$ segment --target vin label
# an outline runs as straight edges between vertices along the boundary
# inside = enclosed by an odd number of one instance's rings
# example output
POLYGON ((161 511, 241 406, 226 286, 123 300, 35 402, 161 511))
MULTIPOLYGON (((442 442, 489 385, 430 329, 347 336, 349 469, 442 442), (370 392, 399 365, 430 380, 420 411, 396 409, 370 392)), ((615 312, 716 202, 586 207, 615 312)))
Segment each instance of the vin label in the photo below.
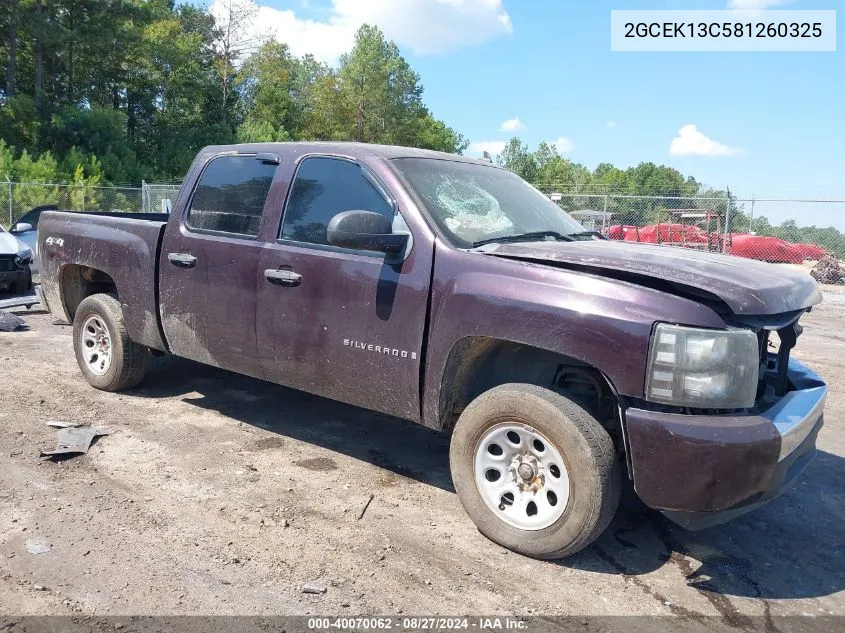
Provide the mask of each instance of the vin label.
POLYGON ((836 52, 836 11, 832 10, 612 10, 611 15, 611 50, 634 52, 780 52, 801 51, 836 52))

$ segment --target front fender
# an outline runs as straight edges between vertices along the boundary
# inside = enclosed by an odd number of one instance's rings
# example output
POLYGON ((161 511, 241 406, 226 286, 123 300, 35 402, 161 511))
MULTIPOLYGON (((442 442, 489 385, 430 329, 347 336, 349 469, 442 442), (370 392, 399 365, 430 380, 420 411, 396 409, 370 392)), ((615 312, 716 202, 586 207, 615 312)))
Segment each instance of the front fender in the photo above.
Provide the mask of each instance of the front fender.
POLYGON ((633 284, 589 274, 480 254, 453 250, 438 244, 435 262, 431 320, 426 360, 423 421, 427 427, 441 428, 439 412, 444 373, 452 350, 465 337, 485 337, 527 345, 570 357, 602 371, 620 396, 643 397, 645 369, 651 332, 657 320, 702 327, 725 328, 725 322, 710 308, 691 300, 633 284))

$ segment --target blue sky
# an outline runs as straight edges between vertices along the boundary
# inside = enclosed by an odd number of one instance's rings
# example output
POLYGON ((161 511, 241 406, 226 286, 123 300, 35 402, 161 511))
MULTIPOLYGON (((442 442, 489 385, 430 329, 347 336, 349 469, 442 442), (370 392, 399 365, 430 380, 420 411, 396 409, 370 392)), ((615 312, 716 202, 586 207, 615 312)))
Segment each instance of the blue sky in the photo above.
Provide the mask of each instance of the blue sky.
POLYGON ((831 0, 519 0, 261 0, 260 27, 272 30, 298 53, 309 51, 331 62, 361 21, 376 22, 399 46, 406 58, 421 75, 425 101, 434 114, 475 142, 475 149, 518 135, 532 145, 561 138, 560 149, 568 149, 565 155, 592 168, 605 160, 623 168, 645 160, 668 164, 708 185, 754 196, 845 197, 845 93, 843 53, 629 53, 609 51, 610 9, 722 9, 730 3, 796 9, 836 9, 842 3, 831 0), (685 125, 684 131, 681 146, 716 155, 672 155, 669 146, 685 125), (503 122, 519 120, 513 131, 501 130, 503 122))

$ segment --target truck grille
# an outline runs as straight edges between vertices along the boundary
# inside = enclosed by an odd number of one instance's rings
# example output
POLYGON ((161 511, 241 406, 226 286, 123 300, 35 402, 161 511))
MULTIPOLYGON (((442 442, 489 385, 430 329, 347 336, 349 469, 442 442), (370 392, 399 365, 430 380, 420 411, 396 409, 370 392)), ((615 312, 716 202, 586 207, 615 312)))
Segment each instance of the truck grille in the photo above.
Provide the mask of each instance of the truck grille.
POLYGON ((767 386, 771 386, 778 397, 789 391, 787 372, 791 351, 803 329, 797 320, 792 323, 776 331, 766 330, 761 330, 758 336, 760 343, 760 383, 757 395, 762 395, 766 390, 767 386))
POLYGON ((13 255, 0 255, 0 272, 9 272, 14 271, 18 269, 14 262, 15 256, 13 255))

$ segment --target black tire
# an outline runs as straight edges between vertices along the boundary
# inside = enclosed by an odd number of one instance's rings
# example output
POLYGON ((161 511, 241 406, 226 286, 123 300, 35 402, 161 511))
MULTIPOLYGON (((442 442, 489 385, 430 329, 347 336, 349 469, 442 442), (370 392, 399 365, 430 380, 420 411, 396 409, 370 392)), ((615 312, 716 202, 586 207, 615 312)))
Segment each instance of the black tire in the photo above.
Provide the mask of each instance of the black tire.
POLYGON ((610 436, 594 417, 565 397, 547 389, 527 384, 505 384, 487 391, 472 401, 459 418, 451 440, 450 465, 454 484, 462 505, 481 533, 493 541, 520 554, 541 559, 554 559, 571 555, 588 546, 607 528, 618 506, 621 486, 619 462, 610 436), (484 434, 491 427, 505 422, 523 424, 536 430, 551 441, 563 459, 569 475, 569 499, 563 514, 552 524, 542 529, 531 530, 514 527, 495 514, 481 496, 475 478, 475 449, 484 434))
POLYGON ((132 341, 126 331, 121 305, 115 296, 108 294, 96 294, 87 297, 81 302, 76 311, 73 322, 73 339, 76 358, 82 373, 89 384, 98 389, 111 392, 115 392, 133 387, 140 383, 146 372, 150 356, 148 348, 132 341), (83 349, 82 334, 83 324, 92 316, 98 316, 107 329, 110 340, 111 361, 107 371, 101 375, 92 371, 86 363, 83 349))

